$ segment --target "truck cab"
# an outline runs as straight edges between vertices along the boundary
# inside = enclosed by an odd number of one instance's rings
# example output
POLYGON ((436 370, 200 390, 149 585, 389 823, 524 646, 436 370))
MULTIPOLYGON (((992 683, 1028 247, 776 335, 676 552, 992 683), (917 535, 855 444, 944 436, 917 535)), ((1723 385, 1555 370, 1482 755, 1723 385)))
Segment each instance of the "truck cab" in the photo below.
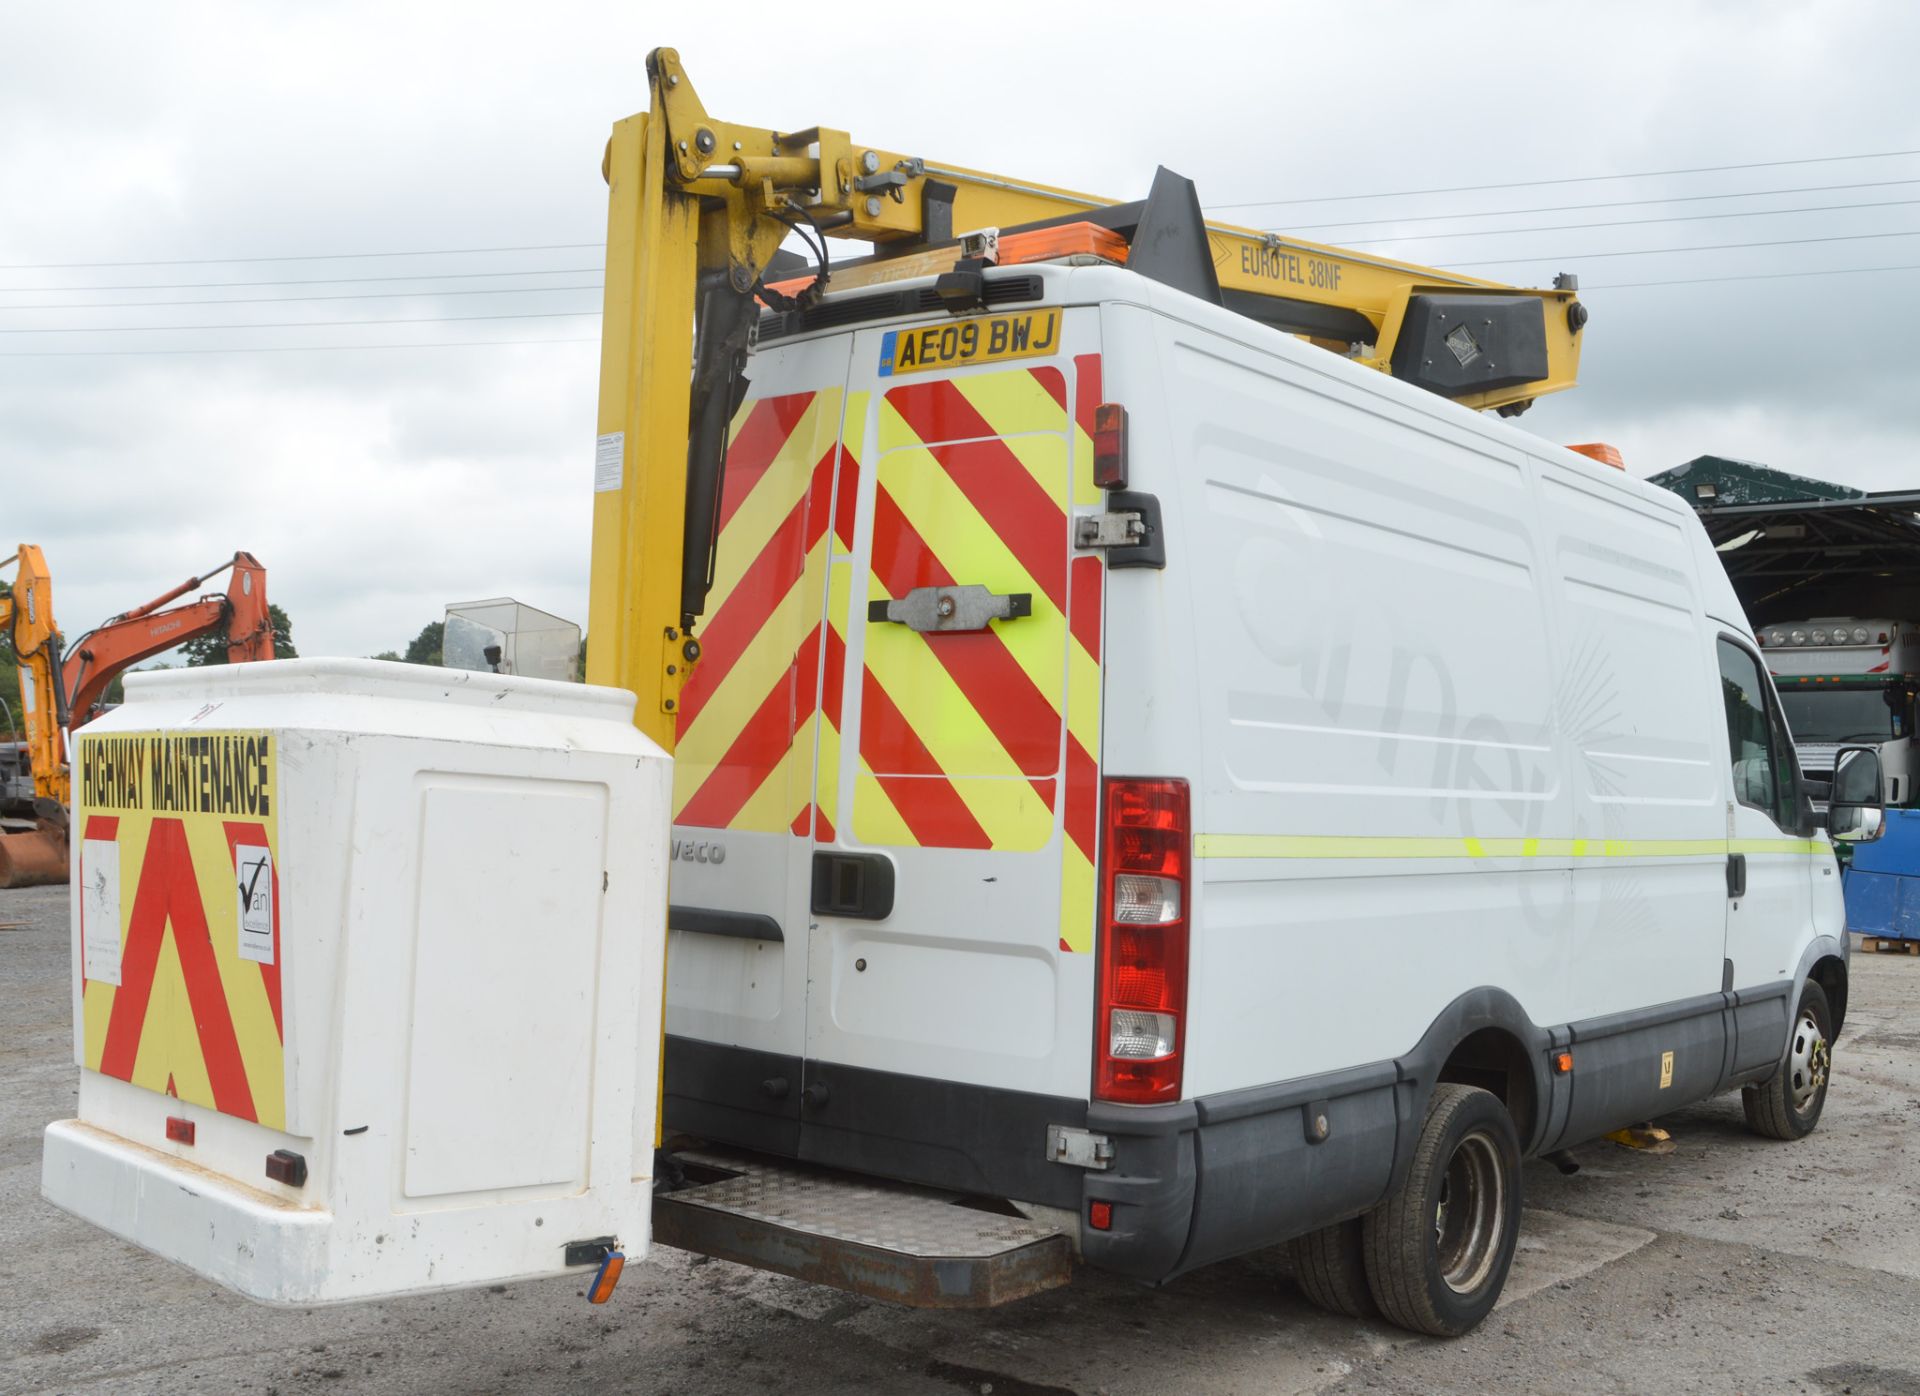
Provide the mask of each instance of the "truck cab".
POLYGON ((1761 627, 1757 635, 1776 683, 1801 767, 1809 780, 1830 781, 1836 753, 1844 747, 1870 746, 1880 752, 1885 800, 1890 808, 1916 805, 1913 741, 1916 690, 1920 688, 1920 621, 1828 616, 1761 627))

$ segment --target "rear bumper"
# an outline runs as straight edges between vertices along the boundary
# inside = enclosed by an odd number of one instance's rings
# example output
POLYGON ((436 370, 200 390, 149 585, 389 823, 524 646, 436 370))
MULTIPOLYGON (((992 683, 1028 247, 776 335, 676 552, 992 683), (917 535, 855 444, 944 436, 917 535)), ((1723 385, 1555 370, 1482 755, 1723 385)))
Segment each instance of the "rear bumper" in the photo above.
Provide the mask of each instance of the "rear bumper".
POLYGON ((1155 1107, 1126 1107, 821 1063, 669 1036, 666 1054, 666 1130, 879 1177, 1072 1210, 1079 1214, 1082 1257, 1091 1265, 1146 1281, 1163 1280, 1205 1264, 1279 1242, 1372 1206, 1388 1191, 1401 1132, 1412 1111, 1413 1087, 1389 1063, 1280 1087, 1265 1087, 1155 1107), (1113 1140, 1114 1160, 1104 1171, 1057 1164, 1046 1158, 1047 1126, 1088 1128, 1113 1140), (1113 1203, 1111 1228, 1095 1231, 1086 1221, 1093 1200, 1113 1203))
POLYGON ((304 1304, 336 1297, 326 1292, 330 1212, 293 1207, 264 1193, 246 1189, 211 1172, 76 1120, 51 1123, 44 1132, 42 1191, 47 1200, 82 1219, 252 1298, 271 1304, 304 1304))

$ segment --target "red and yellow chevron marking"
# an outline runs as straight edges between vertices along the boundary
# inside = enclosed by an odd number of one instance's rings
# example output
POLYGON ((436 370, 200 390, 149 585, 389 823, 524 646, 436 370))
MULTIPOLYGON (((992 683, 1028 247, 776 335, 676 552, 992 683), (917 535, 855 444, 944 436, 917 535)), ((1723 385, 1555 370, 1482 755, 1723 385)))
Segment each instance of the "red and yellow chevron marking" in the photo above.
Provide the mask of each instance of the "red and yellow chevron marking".
POLYGON ((844 664, 844 635, 821 619, 829 539, 836 554, 850 551, 859 463, 839 446, 843 404, 857 422, 864 418, 866 396, 834 387, 745 403, 733 421, 720 509, 715 582, 700 635, 702 655, 683 690, 676 734, 675 821, 696 826, 810 834, 815 742, 798 738, 812 723, 824 687, 833 697, 827 723, 837 753, 838 691, 844 664))
MULTIPOLYGON (((893 624, 870 624, 865 633, 859 776, 854 802, 855 836, 867 843, 1024 851, 1043 849, 1052 838, 1064 775, 1070 805, 1078 778, 1098 768, 1098 571, 1069 570, 1074 427, 1068 416, 1065 375, 1045 366, 902 385, 886 393, 880 418, 868 600, 895 599, 922 585, 983 585, 997 594, 1025 592, 1033 596, 1032 615, 976 633, 922 635, 893 624), (1090 594, 1075 608, 1073 585, 1090 594)), ((1091 913, 1077 939, 1091 945, 1091 913)))
MULTIPOLYGON (((146 761, 80 802, 75 823, 82 833, 76 894, 82 901, 82 964, 101 976, 82 982, 83 1052, 88 1069, 279 1130, 286 1125, 281 975, 277 821, 270 804, 276 784, 268 734, 165 734, 175 745, 234 737, 258 740, 268 793, 263 814, 234 819, 217 811, 234 807, 232 784, 222 791, 220 767, 202 764, 212 783, 169 790, 157 799, 146 761), (257 888, 272 911, 263 937, 272 949, 241 953, 241 897, 257 888), (240 851, 270 850, 267 886, 249 888, 240 851)), ((161 734, 114 735, 115 743, 159 742, 161 734)), ((81 762, 89 764, 88 742, 82 741, 81 762)))

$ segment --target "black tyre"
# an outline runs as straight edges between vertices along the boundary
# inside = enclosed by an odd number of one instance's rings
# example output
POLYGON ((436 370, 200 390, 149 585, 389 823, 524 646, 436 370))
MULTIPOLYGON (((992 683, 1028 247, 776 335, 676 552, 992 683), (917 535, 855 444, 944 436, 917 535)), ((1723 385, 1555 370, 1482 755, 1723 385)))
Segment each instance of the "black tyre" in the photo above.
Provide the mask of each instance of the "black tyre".
POLYGON ((1357 1218, 1325 1227, 1288 1242, 1288 1252, 1297 1284, 1309 1300, 1325 1310, 1351 1318, 1368 1319, 1379 1315, 1366 1278, 1362 1224, 1357 1218))
POLYGON ((1782 1063, 1771 1079, 1742 1090, 1742 1103, 1748 1127, 1761 1136, 1784 1140, 1800 1139, 1814 1130, 1822 1112, 1831 1074, 1831 1011, 1823 986, 1809 979, 1801 994, 1782 1063))
POLYGON ((1385 1317, 1408 1330, 1438 1336, 1458 1336, 1473 1329, 1493 1307, 1506 1281, 1517 1242, 1522 1205, 1518 1138, 1509 1113, 1497 1096, 1478 1088, 1443 1082, 1435 1087, 1406 1183, 1363 1218, 1365 1261, 1371 1294, 1385 1317))

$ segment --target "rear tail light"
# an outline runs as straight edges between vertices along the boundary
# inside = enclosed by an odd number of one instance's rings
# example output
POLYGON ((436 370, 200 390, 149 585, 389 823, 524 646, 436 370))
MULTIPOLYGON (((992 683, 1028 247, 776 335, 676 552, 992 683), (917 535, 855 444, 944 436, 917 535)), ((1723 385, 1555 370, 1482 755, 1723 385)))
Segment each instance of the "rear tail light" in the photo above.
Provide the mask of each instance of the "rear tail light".
POLYGON ((1142 1105, 1177 1100, 1180 1095, 1188 964, 1191 837, 1189 788, 1179 779, 1110 779, 1105 782, 1100 943, 1097 982, 1096 1099, 1142 1105))
POLYGON ((1096 485, 1103 490, 1122 490, 1127 487, 1128 467, 1128 422, 1126 409, 1118 403, 1102 403, 1095 407, 1092 438, 1093 448, 1093 477, 1096 485))

